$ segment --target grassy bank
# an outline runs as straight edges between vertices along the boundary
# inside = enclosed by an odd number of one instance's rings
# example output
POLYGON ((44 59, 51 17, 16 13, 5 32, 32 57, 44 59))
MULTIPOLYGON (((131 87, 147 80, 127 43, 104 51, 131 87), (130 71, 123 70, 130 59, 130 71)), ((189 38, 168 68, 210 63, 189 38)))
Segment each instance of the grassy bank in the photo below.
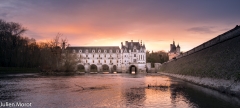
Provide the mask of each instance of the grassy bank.
POLYGON ((199 77, 205 77, 223 79, 230 80, 228 79, 236 80, 240 81, 240 46, 239 48, 240 42, 240 35, 239 37, 229 40, 211 47, 201 51, 195 53, 185 57, 180 58, 168 63, 163 64, 160 69, 161 72, 164 72, 177 74, 194 76, 199 77))
POLYGON ((40 72, 38 68, 27 68, 13 67, 0 67, 0 74, 5 74, 9 73, 13 74, 22 73, 36 73, 40 72))

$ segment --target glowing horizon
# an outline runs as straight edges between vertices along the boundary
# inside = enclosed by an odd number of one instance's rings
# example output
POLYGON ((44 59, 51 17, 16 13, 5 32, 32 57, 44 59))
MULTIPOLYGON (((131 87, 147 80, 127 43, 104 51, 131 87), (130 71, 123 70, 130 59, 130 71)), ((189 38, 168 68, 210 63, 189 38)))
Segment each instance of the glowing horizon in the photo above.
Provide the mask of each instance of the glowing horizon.
POLYGON ((63 34, 62 38, 67 38, 70 45, 75 46, 120 46, 122 42, 134 40, 136 42, 142 40, 148 51, 158 51, 162 50, 166 51, 170 51, 170 45, 173 40, 180 45, 182 51, 187 51, 235 27, 240 21, 240 16, 237 11, 240 10, 239 1, 231 1, 231 3, 226 1, 217 1, 219 2, 201 0, 203 1, 153 1, 137 0, 139 1, 131 0, 116 1, 94 0, 82 1, 80 0, 76 1, 58 0, 60 1, 48 0, 34 1, 28 0, 16 1, 2 0, 0 3, 0 18, 8 22, 16 22, 21 24, 29 30, 23 35, 35 39, 38 41, 47 41, 54 38, 59 33, 63 34))

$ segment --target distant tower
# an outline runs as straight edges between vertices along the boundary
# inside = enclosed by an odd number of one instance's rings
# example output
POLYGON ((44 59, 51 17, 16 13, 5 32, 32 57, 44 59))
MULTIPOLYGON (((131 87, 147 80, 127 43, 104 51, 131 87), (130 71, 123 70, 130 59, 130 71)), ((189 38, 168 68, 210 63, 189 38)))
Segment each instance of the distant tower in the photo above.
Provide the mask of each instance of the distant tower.
POLYGON ((180 52, 180 48, 179 43, 176 48, 176 53, 179 54, 180 52))
POLYGON ((170 44, 170 50, 168 54, 169 58, 170 59, 171 59, 179 55, 180 53, 180 48, 179 43, 176 47, 174 39, 172 44, 170 44))

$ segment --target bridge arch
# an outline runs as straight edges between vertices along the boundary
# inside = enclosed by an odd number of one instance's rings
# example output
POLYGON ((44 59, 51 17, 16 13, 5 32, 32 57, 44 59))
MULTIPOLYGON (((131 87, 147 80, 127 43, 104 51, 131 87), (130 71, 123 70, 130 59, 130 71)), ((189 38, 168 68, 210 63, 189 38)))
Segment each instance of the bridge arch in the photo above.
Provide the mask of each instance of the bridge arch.
POLYGON ((129 68, 129 72, 132 73, 133 72, 137 73, 137 66, 133 65, 132 64, 129 68))
POLYGON ((105 64, 103 64, 102 67, 102 71, 105 72, 109 72, 110 70, 109 71, 109 66, 105 64))
POLYGON ((98 70, 96 69, 98 69, 96 65, 95 64, 91 64, 90 67, 90 72, 97 72, 98 70))
POLYGON ((80 64, 78 65, 77 66, 77 71, 81 72, 85 72, 85 68, 84 65, 80 64))
POLYGON ((116 72, 117 72, 117 66, 115 65, 113 65, 113 70, 111 71, 116 72))

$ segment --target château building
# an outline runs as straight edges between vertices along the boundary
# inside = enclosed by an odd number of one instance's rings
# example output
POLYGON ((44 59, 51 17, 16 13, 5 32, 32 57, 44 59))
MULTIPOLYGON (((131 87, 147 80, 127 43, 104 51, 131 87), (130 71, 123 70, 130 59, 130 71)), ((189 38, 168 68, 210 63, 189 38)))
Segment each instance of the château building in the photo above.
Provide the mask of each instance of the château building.
POLYGON ((124 45, 122 41, 121 43, 121 47, 120 49, 119 46, 71 46, 65 49, 77 55, 77 59, 78 63, 76 70, 82 72, 82 71, 87 72, 133 72, 131 71, 140 72, 146 72, 146 48, 144 44, 143 45, 141 40, 141 42, 133 42, 133 40, 130 41, 132 42, 125 41, 124 45))

